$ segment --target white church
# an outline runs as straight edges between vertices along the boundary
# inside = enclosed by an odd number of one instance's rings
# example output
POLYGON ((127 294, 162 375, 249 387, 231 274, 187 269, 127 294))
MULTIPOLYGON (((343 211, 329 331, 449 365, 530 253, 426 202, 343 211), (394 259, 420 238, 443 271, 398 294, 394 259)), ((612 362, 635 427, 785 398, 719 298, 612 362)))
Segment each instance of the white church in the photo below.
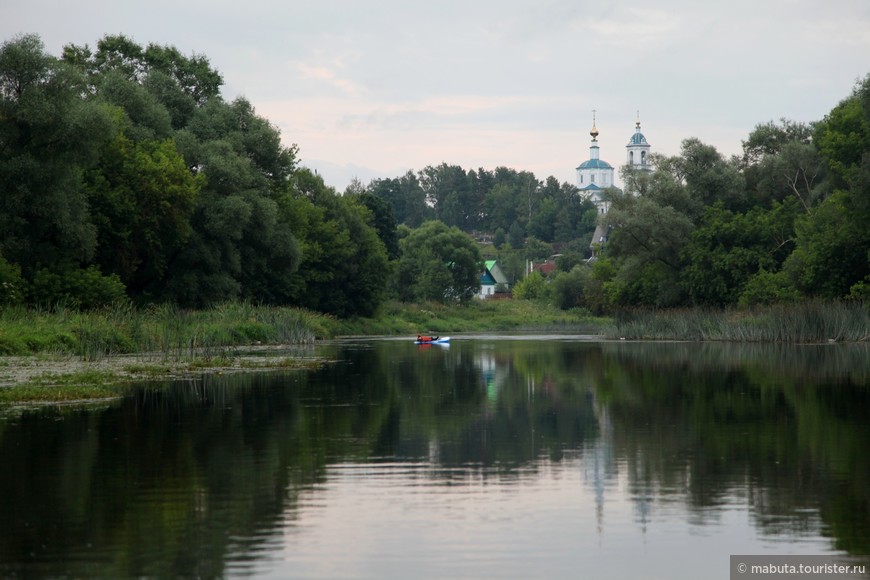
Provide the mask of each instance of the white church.
MULTIPOLYGON (((596 126, 595 114, 593 110, 593 124, 590 132, 591 140, 589 159, 580 164, 576 169, 577 183, 581 196, 585 199, 590 199, 598 209, 599 217, 609 211, 610 201, 605 194, 605 190, 611 188, 621 192, 615 185, 614 176, 614 167, 607 162, 600 159, 597 139, 599 132, 596 126)), ((650 146, 642 132, 640 120, 638 115, 635 132, 626 146, 627 153, 626 165, 644 171, 651 171, 652 167, 649 160, 650 146)), ((596 248, 605 243, 607 239, 608 232, 607 228, 599 223, 596 228, 591 243, 594 260, 596 248)))

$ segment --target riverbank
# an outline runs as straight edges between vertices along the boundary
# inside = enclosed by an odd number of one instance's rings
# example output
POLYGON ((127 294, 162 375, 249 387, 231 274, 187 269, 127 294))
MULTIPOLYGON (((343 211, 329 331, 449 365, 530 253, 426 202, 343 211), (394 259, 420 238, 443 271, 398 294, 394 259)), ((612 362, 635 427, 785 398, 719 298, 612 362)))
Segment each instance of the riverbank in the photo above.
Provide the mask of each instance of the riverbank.
POLYGON ((313 345, 316 340, 347 336, 438 334, 488 332, 565 332, 596 335, 604 339, 806 343, 870 342, 870 310, 864 302, 809 302, 747 310, 686 309, 674 311, 625 310, 612 318, 596 318, 583 311, 566 311, 525 300, 475 301, 468 305, 412 304, 387 303, 377 317, 344 320, 300 309, 259 306, 246 303, 225 303, 209 310, 189 311, 167 306, 139 309, 127 305, 83 313, 68 310, 38 311, 12 307, 0 309, 0 404, 75 401, 111 398, 122 395, 126 385, 136 381, 182 378, 207 373, 310 368, 325 362, 283 351, 289 345, 313 345))
POLYGON ((415 304, 386 303, 376 318, 356 318, 344 320, 298 308, 261 306, 243 302, 225 303, 206 310, 185 310, 167 305, 141 308, 125 305, 85 312, 81 312, 60 308, 50 311, 13 307, 0 308, 0 356, 21 356, 41 354, 67 355, 95 361, 107 356, 141 353, 161 353, 169 359, 220 357, 229 348, 250 345, 280 345, 313 344, 314 340, 353 335, 393 335, 425 333, 542 330, 562 330, 600 333, 610 323, 609 319, 592 317, 577 311, 563 311, 553 307, 520 300, 474 301, 469 305, 415 304))
POLYGON ((204 311, 187 311, 168 306, 139 309, 127 305, 87 312, 58 309, 49 311, 10 307, 0 310, 0 405, 90 401, 120 397, 130 383, 145 380, 181 379, 206 373, 250 372, 254 371, 307 369, 327 363, 297 351, 289 352, 287 347, 313 345, 316 340, 353 335, 390 335, 459 332, 554 330, 599 333, 608 321, 523 301, 475 302, 464 306, 386 304, 377 318, 344 320, 300 309, 260 306, 244 303, 226 303, 204 311))
POLYGON ((105 356, 97 360, 85 360, 80 357, 57 354, 0 357, 0 406, 20 404, 79 403, 122 397, 131 383, 144 381, 162 381, 191 379, 210 373, 218 374, 269 371, 313 370, 330 362, 296 349, 290 350, 283 346, 256 346, 218 356, 202 356, 180 359, 170 359, 159 353, 105 356))

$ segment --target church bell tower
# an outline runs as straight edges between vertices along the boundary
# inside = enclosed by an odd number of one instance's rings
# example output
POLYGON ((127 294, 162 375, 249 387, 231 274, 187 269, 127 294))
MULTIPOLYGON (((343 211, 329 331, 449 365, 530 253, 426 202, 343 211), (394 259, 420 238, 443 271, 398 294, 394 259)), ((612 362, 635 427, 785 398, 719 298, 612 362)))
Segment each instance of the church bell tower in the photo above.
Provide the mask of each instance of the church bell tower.
POLYGON ((645 137, 641 132, 641 124, 638 111, 635 131, 626 147, 627 151, 627 165, 631 168, 639 169, 645 171, 651 171, 652 167, 649 160, 650 146, 645 137))

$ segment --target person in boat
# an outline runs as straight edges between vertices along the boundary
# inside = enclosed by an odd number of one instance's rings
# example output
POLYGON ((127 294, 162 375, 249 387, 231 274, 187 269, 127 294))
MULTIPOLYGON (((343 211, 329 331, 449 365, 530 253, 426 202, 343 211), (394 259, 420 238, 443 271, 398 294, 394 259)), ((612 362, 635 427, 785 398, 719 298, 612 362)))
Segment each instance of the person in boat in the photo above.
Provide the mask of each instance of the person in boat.
POLYGON ((418 334, 417 337, 417 341, 420 342, 431 342, 437 340, 440 338, 436 336, 432 337, 418 334))

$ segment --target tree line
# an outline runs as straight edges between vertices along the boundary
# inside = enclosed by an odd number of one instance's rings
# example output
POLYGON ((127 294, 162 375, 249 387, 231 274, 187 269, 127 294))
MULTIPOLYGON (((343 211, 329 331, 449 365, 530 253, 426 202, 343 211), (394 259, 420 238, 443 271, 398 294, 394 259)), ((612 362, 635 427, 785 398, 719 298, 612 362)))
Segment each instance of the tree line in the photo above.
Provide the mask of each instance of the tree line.
POLYGON ((224 80, 203 55, 182 55, 174 46, 140 45, 121 35, 102 37, 94 47, 66 45, 60 58, 47 54, 38 35, 22 35, 0 46, 0 169, 0 302, 52 306, 60 304, 89 308, 128 298, 142 304, 169 302, 199 308, 228 299, 300 306, 341 316, 371 315, 385 299, 464 301, 476 294, 481 266, 479 247, 467 233, 489 228, 518 248, 526 247, 529 232, 547 241, 568 240, 595 226, 591 206, 578 199, 573 188, 552 178, 541 184, 533 174, 507 169, 468 171, 444 164, 394 179, 376 180, 366 187, 356 183, 341 195, 297 162, 297 146, 282 146, 279 132, 244 97, 226 101, 219 92, 224 80))
POLYGON ((866 297, 869 281, 867 220, 870 177, 870 80, 864 81, 820 123, 787 122, 760 124, 744 143, 744 155, 729 159, 696 139, 687 139, 677 157, 654 156, 655 173, 624 173, 625 191, 611 190, 612 208, 604 218, 609 240, 590 263, 590 241, 599 216, 573 185, 504 167, 470 170, 444 163, 364 185, 356 180, 341 195, 297 161, 298 146, 283 146, 279 131, 243 97, 228 101, 219 93, 224 80, 203 55, 182 55, 174 46, 140 45, 123 36, 105 36, 92 47, 66 45, 60 58, 47 54, 38 35, 22 35, 0 45, 0 302, 51 306, 59 303, 88 308, 120 300, 199 307, 230 299, 304 307, 341 316, 372 315, 385 299, 464 301, 476 294, 482 257, 498 257, 521 297, 542 297, 566 308, 580 306, 601 312, 624 306, 724 305, 792 300, 803 296, 866 297), (551 280, 525 275, 527 260, 544 258, 559 253, 559 273, 551 280))
POLYGON ((569 265, 549 283, 536 274, 517 285, 516 296, 551 299, 564 308, 583 307, 598 313, 626 307, 745 306, 796 301, 812 297, 829 300, 870 298, 870 152, 870 74, 820 122, 800 123, 784 119, 757 125, 742 145, 742 155, 727 159, 714 148, 692 137, 683 141, 679 156, 652 155, 653 173, 623 168, 624 191, 609 190, 611 208, 601 221, 608 238, 587 266, 569 265))
POLYGON ((223 79, 203 55, 184 56, 172 47, 150 45, 145 48, 122 36, 105 36, 95 47, 67 45, 60 59, 47 54, 37 35, 25 35, 4 43, 0 49, 0 293, 0 302, 93 307, 128 298, 142 304, 169 302, 196 308, 227 299, 245 299, 260 303, 297 305, 342 316, 372 313, 384 297, 389 258, 373 224, 372 212, 360 198, 339 196, 312 172, 297 165, 297 146, 283 147, 279 133, 244 97, 227 102, 219 95, 223 79))

